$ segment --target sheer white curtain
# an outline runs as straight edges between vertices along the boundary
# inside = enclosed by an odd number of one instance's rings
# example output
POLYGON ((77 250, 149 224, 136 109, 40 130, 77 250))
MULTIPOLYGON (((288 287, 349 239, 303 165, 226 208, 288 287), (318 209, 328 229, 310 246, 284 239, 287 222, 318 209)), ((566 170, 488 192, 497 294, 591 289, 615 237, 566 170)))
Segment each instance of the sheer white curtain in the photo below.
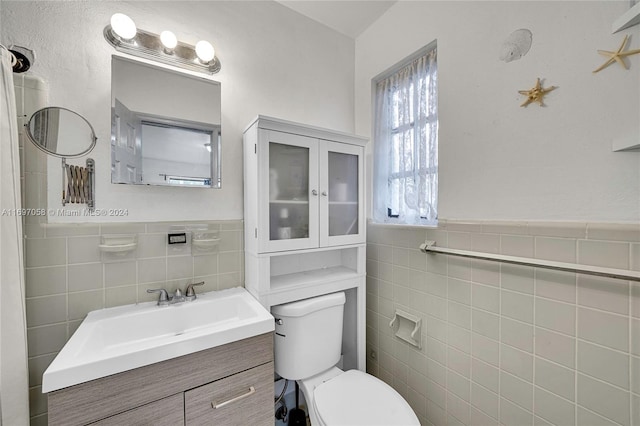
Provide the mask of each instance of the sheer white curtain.
POLYGON ((397 71, 378 81, 375 88, 374 179, 373 216, 376 222, 408 224, 435 224, 437 220, 438 154, 437 83, 436 49, 432 48, 425 53, 411 60, 397 71))
POLYGON ((21 217, 11 213, 21 208, 18 133, 17 116, 10 55, 6 48, 0 45, 0 174, 0 210, 6 213, 1 215, 0 238, 0 425, 11 426, 29 425, 27 356, 26 343, 25 306, 23 258, 23 238, 21 217))

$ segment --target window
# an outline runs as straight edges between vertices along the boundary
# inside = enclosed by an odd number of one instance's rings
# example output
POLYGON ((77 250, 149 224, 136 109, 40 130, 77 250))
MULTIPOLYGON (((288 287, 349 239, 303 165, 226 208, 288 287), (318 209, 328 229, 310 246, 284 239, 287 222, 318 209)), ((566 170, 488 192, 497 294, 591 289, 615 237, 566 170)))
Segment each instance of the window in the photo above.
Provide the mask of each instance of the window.
POLYGON ((375 79, 373 85, 375 103, 374 120, 374 176, 373 217, 376 222, 383 223, 415 224, 428 225, 437 223, 438 155, 438 141, 436 44, 434 42, 375 79))

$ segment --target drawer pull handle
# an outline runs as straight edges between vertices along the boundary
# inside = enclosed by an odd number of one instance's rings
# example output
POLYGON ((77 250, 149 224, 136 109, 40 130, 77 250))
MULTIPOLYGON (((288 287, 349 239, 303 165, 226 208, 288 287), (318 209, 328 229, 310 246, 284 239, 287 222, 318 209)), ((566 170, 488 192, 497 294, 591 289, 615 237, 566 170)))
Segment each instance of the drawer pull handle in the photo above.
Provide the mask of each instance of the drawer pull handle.
POLYGON ((221 408, 227 405, 235 402, 245 398, 255 393, 256 391, 254 387, 250 386, 249 390, 247 393, 240 395, 236 397, 220 403, 216 403, 215 401, 211 403, 212 407, 212 408, 217 409, 221 408))

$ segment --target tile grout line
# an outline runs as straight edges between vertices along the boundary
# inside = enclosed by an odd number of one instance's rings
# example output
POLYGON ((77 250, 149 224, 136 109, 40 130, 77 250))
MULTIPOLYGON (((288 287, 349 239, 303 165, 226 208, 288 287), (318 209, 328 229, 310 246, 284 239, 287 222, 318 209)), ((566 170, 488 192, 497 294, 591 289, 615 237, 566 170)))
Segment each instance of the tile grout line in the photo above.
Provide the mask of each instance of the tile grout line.
POLYGON ((68 239, 69 238, 65 237, 65 258, 66 256, 65 263, 65 288, 66 310, 66 340, 70 339, 70 330, 69 325, 70 321, 69 294, 69 248, 68 239))
MULTIPOLYGON (((473 292, 471 287, 470 290, 469 300, 470 306, 469 305, 470 314, 470 327, 469 331, 470 341, 470 346, 469 360, 470 364, 469 368, 470 372, 469 383, 469 405, 471 405, 471 399, 473 376, 473 366, 472 362, 473 354, 473 330, 473 292)), ((449 262, 447 262, 447 298, 448 302, 450 301, 449 294, 448 289, 449 291, 449 262)), ((472 279, 473 275, 472 263, 469 263, 469 268, 472 279)), ((447 322, 449 326, 451 323, 449 317, 447 317, 447 322)), ((448 261, 452 259, 452 257, 448 255, 448 261)), ((447 246, 448 244, 449 235, 447 235, 447 246)), ((469 410, 469 414, 471 414, 470 409, 469 410)), ((447 347, 449 344, 447 341, 447 347)), ((447 308, 448 310, 448 303, 447 308)))
MULTIPOLYGON (((629 353, 628 360, 629 382, 629 421, 631 425, 634 420, 633 415, 633 377, 633 358, 632 354, 633 336, 632 330, 633 326, 632 317, 632 312, 633 282, 627 282, 628 288, 628 349, 629 353)), ((629 254, 628 265, 631 269, 632 261, 631 251, 633 245, 629 244, 628 254, 629 254)))
MULTIPOLYGON (((590 413, 607 420, 608 421, 615 424, 616 425, 623 426, 625 426, 620 423, 605 416, 592 410, 577 403, 576 404, 577 406, 582 409, 589 412, 590 413)), ((633 426, 633 424, 630 425, 633 426)))
MULTIPOLYGON (((446 365, 445 367, 446 371, 445 382, 446 396, 445 404, 446 408, 445 413, 447 420, 447 422, 450 415, 451 417, 449 406, 449 394, 456 394, 449 389, 449 376, 450 372, 457 373, 450 368, 450 358, 451 348, 449 340, 449 306, 447 302, 446 307, 446 340, 445 344, 447 349, 446 360, 446 365)), ((449 275, 449 261, 451 257, 447 256, 446 268, 446 272, 445 276, 448 277, 449 275)), ((449 290, 447 282, 446 295, 446 300, 449 301, 449 290)), ((447 235, 447 245, 448 243, 449 235, 447 235)))
MULTIPOLYGON (((575 294, 574 294, 576 306, 574 314, 574 322, 575 326, 574 331, 575 335, 574 348, 574 400, 574 424, 577 426, 578 416, 578 370, 579 372, 578 363, 578 350, 579 346, 578 329, 578 320, 579 322, 578 313, 579 312, 578 305, 578 284, 578 274, 576 274, 575 279, 575 294)), ((577 260, 579 259, 578 246, 577 239, 576 241, 576 254, 577 260)))
POLYGON ((103 301, 102 305, 104 309, 107 307, 106 286, 106 265, 108 265, 104 262, 102 262, 102 283, 103 297, 103 301))
MULTIPOLYGON (((498 422, 502 421, 501 417, 502 411, 502 375, 501 373, 502 369, 502 361, 501 357, 502 349, 502 292, 502 276, 503 264, 500 262, 498 271, 500 276, 498 277, 499 283, 499 310, 500 314, 498 326, 499 326, 498 335, 498 365, 497 369, 498 379, 498 422)), ((500 234, 500 242, 502 238, 500 234)), ((472 316, 473 314, 473 308, 472 310, 472 316)))
MULTIPOLYGON (((535 368, 536 362, 536 329, 537 317, 536 313, 537 309, 537 288, 538 268, 533 268, 533 313, 532 311, 533 319, 533 355, 532 359, 533 365, 533 378, 532 376, 533 384, 532 399, 533 419, 535 423, 535 394, 536 372, 535 368)), ((535 254, 537 247, 537 240, 535 237, 533 240, 533 249, 535 254)))

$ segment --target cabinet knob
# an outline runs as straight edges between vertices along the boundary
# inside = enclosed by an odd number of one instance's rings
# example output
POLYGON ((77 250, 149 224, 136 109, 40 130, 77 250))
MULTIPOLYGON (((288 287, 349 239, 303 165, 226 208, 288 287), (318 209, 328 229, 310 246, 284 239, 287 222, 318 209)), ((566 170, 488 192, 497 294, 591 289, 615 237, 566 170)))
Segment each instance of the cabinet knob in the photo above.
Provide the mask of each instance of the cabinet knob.
POLYGON ((320 194, 323 196, 327 196, 328 195, 326 191, 324 191, 320 194))
POLYGON ((313 189, 315 190, 312 190, 312 195, 317 196, 318 194, 317 190, 313 189))

